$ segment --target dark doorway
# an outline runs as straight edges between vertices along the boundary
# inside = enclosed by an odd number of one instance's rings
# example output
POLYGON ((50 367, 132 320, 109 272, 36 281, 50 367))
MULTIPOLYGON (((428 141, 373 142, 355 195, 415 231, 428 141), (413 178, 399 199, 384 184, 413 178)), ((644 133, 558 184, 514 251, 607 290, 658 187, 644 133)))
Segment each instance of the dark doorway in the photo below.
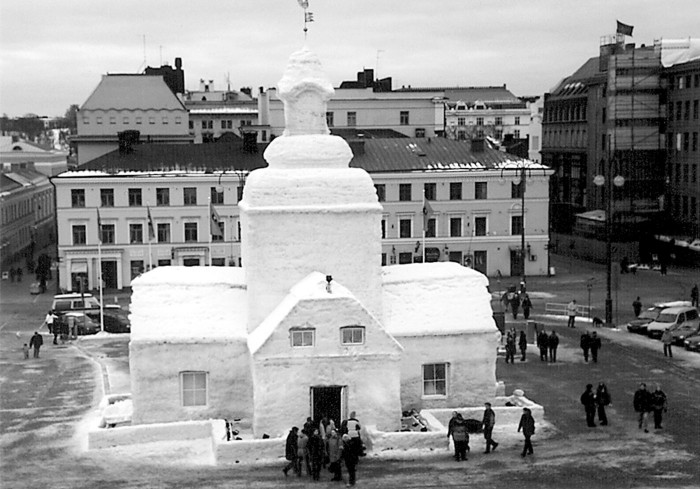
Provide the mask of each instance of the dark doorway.
POLYGON ((331 419, 335 422, 336 427, 340 427, 343 415, 343 407, 342 398, 343 386, 324 386, 322 387, 311 387, 311 398, 312 418, 316 421, 320 420, 325 416, 331 419))
POLYGON ((510 250, 510 276, 513 277, 521 276, 523 272, 523 264, 522 255, 519 248, 516 250, 510 250))
POLYGON ((196 266, 200 266, 200 259, 198 258, 184 258, 183 261, 183 266, 188 267, 196 266))
POLYGON ((102 279, 104 283, 104 288, 111 289, 115 289, 118 287, 117 282, 117 261, 102 261, 101 267, 102 279))

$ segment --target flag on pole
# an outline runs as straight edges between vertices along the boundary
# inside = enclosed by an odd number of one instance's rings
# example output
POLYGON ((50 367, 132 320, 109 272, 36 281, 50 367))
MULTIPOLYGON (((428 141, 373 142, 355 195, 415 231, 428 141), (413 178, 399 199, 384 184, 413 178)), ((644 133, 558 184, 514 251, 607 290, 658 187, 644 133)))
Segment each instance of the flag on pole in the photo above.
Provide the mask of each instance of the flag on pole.
POLYGON ((220 225, 221 219, 218 213, 211 202, 209 203, 210 210, 210 230, 211 236, 215 236, 218 237, 223 238, 223 234, 220 225))
POLYGON ((155 237, 155 231, 154 224, 151 213, 150 212, 150 206, 147 206, 147 211, 148 229, 149 241, 153 240, 155 237))
POLYGON ((428 200, 427 200, 424 195, 423 204, 423 228, 424 232, 427 230, 428 226, 428 222, 430 218, 430 216, 434 214, 434 211, 431 206, 428 200))
POLYGON ((307 9, 309 5, 308 0, 298 0, 299 5, 303 8, 306 9, 307 9))
POLYGON ((633 26, 629 25, 623 23, 618 20, 617 23, 617 31, 616 29, 617 34, 621 34, 625 36, 632 36, 633 28, 633 26))
POLYGON ((312 12, 305 12, 305 22, 312 22, 314 21, 313 14, 312 12))
POLYGON ((98 240, 101 244, 102 242, 102 233, 101 235, 102 227, 101 217, 100 215, 99 208, 96 208, 97 214, 97 234, 98 240))

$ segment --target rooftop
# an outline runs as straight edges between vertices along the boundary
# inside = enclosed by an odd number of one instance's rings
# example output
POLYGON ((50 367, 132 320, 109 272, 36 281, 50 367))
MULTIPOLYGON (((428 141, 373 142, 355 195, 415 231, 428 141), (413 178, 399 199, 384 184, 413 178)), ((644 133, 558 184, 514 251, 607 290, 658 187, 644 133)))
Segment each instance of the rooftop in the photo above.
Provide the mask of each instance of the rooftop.
POLYGON ((103 75, 99 84, 81 107, 80 111, 89 110, 185 110, 184 106, 172 92, 165 82, 162 76, 118 74, 112 75, 103 75))

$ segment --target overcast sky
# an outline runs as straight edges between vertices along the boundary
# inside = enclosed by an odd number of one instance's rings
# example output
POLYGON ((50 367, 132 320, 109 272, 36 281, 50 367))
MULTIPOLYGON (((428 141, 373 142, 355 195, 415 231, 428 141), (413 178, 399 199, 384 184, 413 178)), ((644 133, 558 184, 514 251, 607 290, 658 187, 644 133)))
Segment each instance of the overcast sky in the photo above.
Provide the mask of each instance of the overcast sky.
MULTIPOLYGON (((655 39, 700 37, 700 0, 308 0, 315 21, 309 24, 308 46, 318 54, 333 85, 355 78, 356 71, 371 67, 379 77, 393 76, 394 87, 505 85, 516 95, 541 95, 592 57, 597 56, 600 36, 614 34, 617 19, 634 26, 633 42, 651 44, 655 39)), ((296 0, 109 0, 0 0, 0 112, 12 117, 30 113, 52 116, 63 115, 71 104, 82 105, 105 73, 138 73, 147 65, 174 64, 174 57, 182 57, 187 90, 198 90, 200 78, 213 79, 216 89, 225 87, 227 75, 233 89, 277 85, 289 55, 303 45, 303 11, 296 0)))

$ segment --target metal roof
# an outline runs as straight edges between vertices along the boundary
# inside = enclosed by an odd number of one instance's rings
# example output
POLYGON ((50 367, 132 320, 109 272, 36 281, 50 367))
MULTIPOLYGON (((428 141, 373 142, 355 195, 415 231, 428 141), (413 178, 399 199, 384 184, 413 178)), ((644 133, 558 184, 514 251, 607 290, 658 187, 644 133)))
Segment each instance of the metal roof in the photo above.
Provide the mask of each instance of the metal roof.
POLYGON ((101 81, 86 101, 80 108, 81 111, 86 110, 185 110, 185 106, 172 92, 165 82, 162 76, 134 75, 103 75, 101 81))

